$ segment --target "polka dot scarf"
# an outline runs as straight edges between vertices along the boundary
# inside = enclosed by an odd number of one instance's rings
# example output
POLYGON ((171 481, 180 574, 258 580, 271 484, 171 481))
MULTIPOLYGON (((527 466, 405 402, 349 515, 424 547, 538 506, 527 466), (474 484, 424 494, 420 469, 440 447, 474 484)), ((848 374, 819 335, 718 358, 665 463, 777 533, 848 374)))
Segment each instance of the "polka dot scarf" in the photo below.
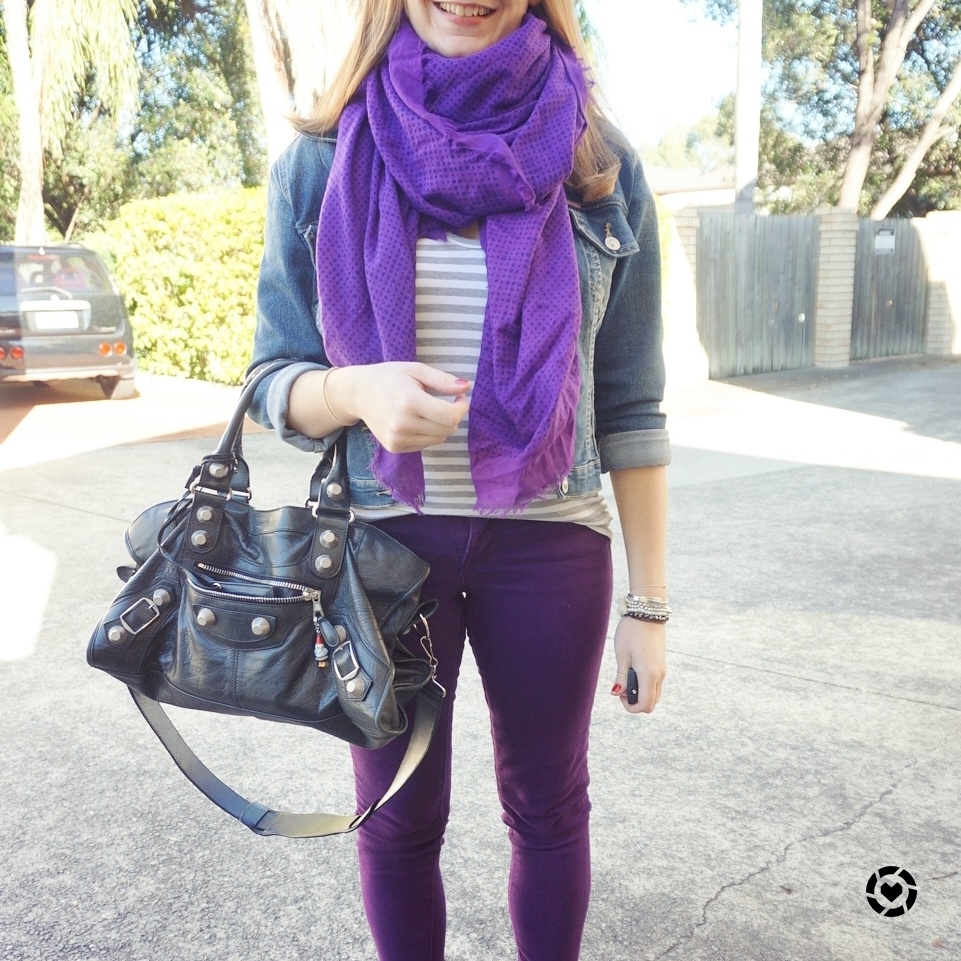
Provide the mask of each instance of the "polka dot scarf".
MULTIPOLYGON (((529 13, 518 29, 485 50, 463 58, 446 58, 429 50, 404 17, 386 55, 342 114, 335 157, 320 215, 316 250, 321 329, 329 360, 338 366, 416 359, 414 285, 416 240, 481 221, 481 242, 487 257, 489 291, 478 372, 471 399, 467 444, 479 511, 509 514, 562 482, 573 462, 576 405, 580 386, 577 352, 581 302, 573 234, 562 184, 572 171, 575 146, 585 129, 586 82, 574 52, 549 37, 544 22, 529 13)), ((424 501, 424 477, 420 453, 394 455, 378 445, 371 469, 396 499, 418 508, 424 501)))

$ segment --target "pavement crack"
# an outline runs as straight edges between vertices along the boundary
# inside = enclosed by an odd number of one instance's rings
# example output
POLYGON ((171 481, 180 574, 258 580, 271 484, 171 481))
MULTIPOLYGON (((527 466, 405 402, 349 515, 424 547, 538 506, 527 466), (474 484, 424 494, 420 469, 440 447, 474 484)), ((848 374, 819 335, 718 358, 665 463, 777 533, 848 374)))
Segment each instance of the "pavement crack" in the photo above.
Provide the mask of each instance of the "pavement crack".
POLYGON ((32 496, 18 491, 9 491, 0 489, 0 496, 16 498, 50 507, 54 507, 106 519, 117 521, 121 523, 129 524, 131 519, 118 517, 112 514, 87 508, 82 506, 66 503, 61 500, 32 496))
POLYGON ((852 816, 840 824, 817 832, 813 832, 789 841, 780 852, 766 863, 741 878, 724 884, 702 905, 700 918, 687 933, 680 937, 663 951, 653 956, 652 961, 658 961, 669 956, 684 944, 694 939, 700 930, 706 927, 710 920, 708 916, 711 908, 728 892, 746 884, 761 875, 784 863, 792 849, 806 843, 813 842, 849 831, 874 808, 896 792, 908 772, 921 762, 923 756, 919 756, 908 763, 900 770, 895 781, 881 792, 878 796, 862 804, 852 816))
POLYGON ((793 672, 773 669, 676 649, 668 647, 667 652, 671 655, 706 661, 751 672, 767 674, 852 692, 860 694, 961 713, 961 706, 956 707, 949 704, 902 696, 859 686, 840 683, 822 678, 813 677, 793 672))

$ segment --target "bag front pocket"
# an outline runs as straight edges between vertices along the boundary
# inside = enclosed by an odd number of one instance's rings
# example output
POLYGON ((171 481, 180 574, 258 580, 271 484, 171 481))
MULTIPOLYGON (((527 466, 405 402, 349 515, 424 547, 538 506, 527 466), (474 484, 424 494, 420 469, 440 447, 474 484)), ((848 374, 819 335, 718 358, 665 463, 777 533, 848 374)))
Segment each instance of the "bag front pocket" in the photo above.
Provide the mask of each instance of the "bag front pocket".
POLYGON ((314 609, 319 603, 319 592, 286 582, 261 581, 231 572, 207 572, 187 577, 185 594, 180 612, 181 622, 174 660, 165 670, 170 683, 185 694, 216 704, 268 717, 276 716, 281 709, 304 723, 316 723, 338 709, 336 683, 328 670, 318 668, 315 653, 314 609))

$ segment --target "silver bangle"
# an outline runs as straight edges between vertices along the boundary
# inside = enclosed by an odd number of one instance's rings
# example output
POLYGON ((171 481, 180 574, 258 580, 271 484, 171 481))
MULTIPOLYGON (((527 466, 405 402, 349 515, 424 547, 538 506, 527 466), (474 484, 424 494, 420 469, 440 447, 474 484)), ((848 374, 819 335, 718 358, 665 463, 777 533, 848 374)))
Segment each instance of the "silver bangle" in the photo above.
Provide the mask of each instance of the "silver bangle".
POLYGON ((625 596, 624 605, 621 612, 623 616, 629 616, 636 619, 660 623, 668 621, 672 613, 670 606, 666 601, 659 597, 640 596, 629 593, 625 596))

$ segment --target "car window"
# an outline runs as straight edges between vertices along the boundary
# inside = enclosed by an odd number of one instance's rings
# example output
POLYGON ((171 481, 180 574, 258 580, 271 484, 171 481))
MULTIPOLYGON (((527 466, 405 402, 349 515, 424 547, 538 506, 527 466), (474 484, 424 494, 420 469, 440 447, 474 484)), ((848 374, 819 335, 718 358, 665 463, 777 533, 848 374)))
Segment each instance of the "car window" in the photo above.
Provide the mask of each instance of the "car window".
POLYGON ((48 251, 42 253, 38 251, 26 252, 16 252, 16 287, 19 294, 29 296, 30 292, 35 290, 47 293, 53 288, 74 296, 81 296, 101 293, 112 293, 112 286, 99 261, 95 256, 83 251, 48 251))
POLYGON ((12 252, 0 252, 0 296, 5 296, 7 297, 15 295, 17 291, 17 277, 12 252))

